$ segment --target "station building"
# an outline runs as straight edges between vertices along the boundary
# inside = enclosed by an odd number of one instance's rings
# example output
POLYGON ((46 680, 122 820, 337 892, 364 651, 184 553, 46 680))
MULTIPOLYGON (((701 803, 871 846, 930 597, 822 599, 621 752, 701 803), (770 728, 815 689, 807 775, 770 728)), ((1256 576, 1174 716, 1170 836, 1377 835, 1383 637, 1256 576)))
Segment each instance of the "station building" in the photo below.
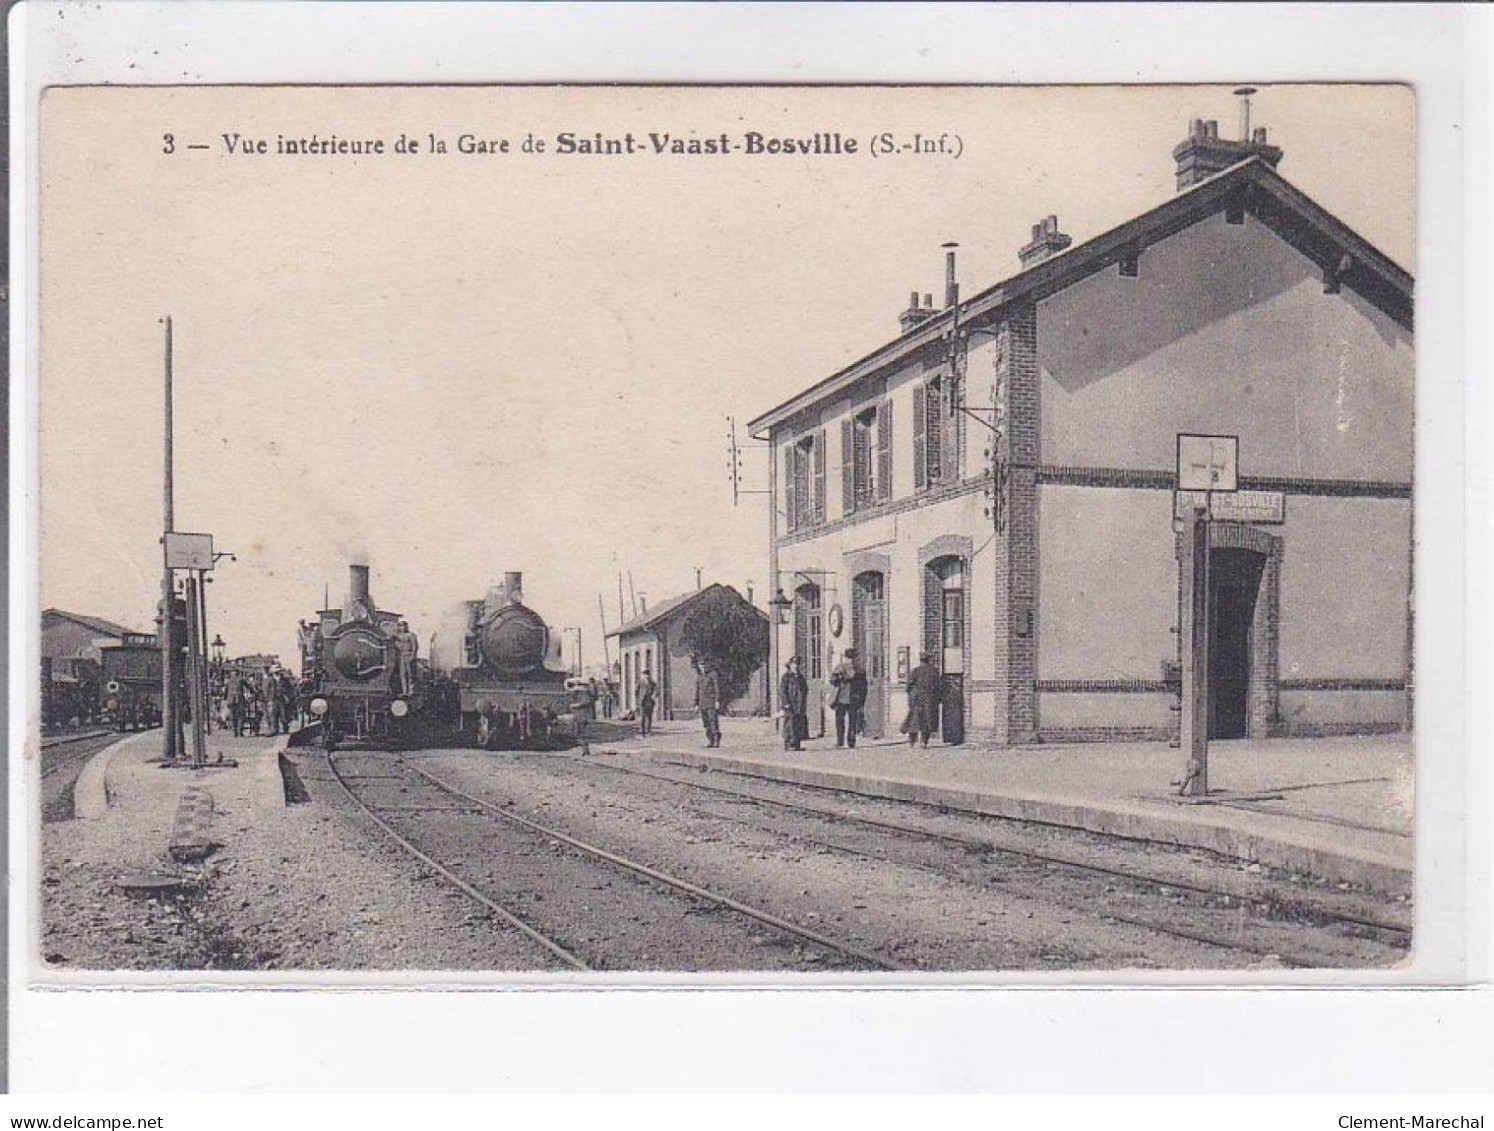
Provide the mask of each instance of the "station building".
POLYGON ((1239 492, 1214 497, 1211 548, 1210 731, 1215 738, 1378 732, 1410 726, 1413 413, 1412 276, 1276 173, 1282 154, 1260 129, 1237 141, 1219 137, 1216 123, 1195 120, 1175 153, 1178 193, 1123 225, 1075 246, 1051 215, 1034 227, 1015 274, 962 302, 950 271, 943 308, 914 294, 895 338, 751 422, 752 434, 772 445, 770 563, 780 622, 774 632, 773 672, 797 653, 820 705, 827 675, 847 647, 856 646, 869 675, 868 732, 895 733, 906 711, 905 678, 924 652, 944 675, 943 736, 957 742, 973 727, 995 743, 1166 738, 1176 730, 1179 592, 1177 438, 1180 433, 1238 436, 1239 492))

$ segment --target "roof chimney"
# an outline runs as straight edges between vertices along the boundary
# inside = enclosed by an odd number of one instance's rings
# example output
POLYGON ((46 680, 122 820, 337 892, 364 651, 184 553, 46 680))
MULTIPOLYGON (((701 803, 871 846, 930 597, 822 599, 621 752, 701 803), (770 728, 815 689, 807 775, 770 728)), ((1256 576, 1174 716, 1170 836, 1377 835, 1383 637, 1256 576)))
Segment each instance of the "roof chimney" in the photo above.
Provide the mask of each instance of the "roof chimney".
POLYGON ((946 252, 946 285, 945 308, 953 308, 959 303, 959 290, 956 275, 956 250, 959 246, 957 242, 950 241, 942 245, 946 252))
POLYGON ((1239 138, 1235 140, 1219 138, 1217 120, 1192 119, 1190 123, 1188 137, 1173 150, 1176 167, 1176 188, 1181 191, 1251 157, 1258 157, 1274 169, 1283 154, 1281 149, 1268 144, 1264 127, 1250 128, 1251 96, 1256 93, 1256 87, 1239 87, 1233 92, 1239 97, 1239 138))
POLYGON ((1072 243, 1072 237, 1059 231, 1057 215, 1049 215, 1037 224, 1032 225, 1032 240, 1018 251, 1019 258, 1024 269, 1041 262, 1069 247, 1072 243))
POLYGON ((917 291, 912 291, 910 295, 909 307, 899 314, 899 324, 903 333, 907 333, 919 325, 933 317, 936 312, 932 309, 931 296, 927 296, 928 302, 921 308, 919 304, 919 296, 917 291))

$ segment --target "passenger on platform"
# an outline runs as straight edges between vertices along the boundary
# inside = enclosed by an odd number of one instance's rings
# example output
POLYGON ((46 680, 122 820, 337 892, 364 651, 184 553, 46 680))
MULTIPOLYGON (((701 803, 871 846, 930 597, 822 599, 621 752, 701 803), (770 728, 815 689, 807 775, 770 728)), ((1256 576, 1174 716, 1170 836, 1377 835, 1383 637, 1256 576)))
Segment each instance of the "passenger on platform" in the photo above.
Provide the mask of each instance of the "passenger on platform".
POLYGON ((298 697, 295 683, 288 672, 282 671, 279 677, 277 692, 281 702, 282 716, 286 733, 290 734, 292 721, 297 718, 298 697))
POLYGON ((920 745, 926 748, 936 723, 941 692, 941 676, 931 665, 931 655, 925 652, 920 654, 920 662, 910 675, 907 687, 909 706, 909 716, 907 730, 910 745, 920 745))
POLYGON ((410 629, 406 620, 400 620, 395 639, 401 693, 406 696, 413 694, 415 686, 415 665, 418 652, 418 638, 410 629))
POLYGON ((857 651, 853 648, 848 648, 841 663, 831 673, 831 683, 834 690, 832 704, 836 719, 836 746, 855 748, 856 738, 862 727, 862 718, 867 692, 866 676, 857 659, 857 651))
POLYGON ((268 731, 272 736, 280 733, 282 721, 282 704, 278 692, 278 682, 274 672, 266 672, 262 698, 265 705, 266 723, 268 731))
POLYGON ((707 739, 707 746, 713 748, 720 746, 721 734, 719 721, 721 705, 720 682, 717 674, 707 661, 697 657, 694 662, 697 671, 696 686, 696 702, 707 739))
POLYGON ((640 734, 645 735, 652 733, 653 716, 658 689, 649 669, 645 668, 636 687, 640 728, 640 734))
POLYGON ((781 678, 779 687, 784 750, 802 751, 802 742, 807 736, 808 724, 807 720, 808 682, 800 672, 798 657, 790 657, 786 664, 786 670, 781 678))

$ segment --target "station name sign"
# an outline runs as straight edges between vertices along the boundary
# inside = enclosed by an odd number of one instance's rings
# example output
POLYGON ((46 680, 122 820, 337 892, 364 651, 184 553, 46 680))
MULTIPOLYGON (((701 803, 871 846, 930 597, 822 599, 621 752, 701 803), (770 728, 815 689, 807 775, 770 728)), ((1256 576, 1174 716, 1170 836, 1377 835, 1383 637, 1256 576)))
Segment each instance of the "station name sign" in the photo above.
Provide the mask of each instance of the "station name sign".
POLYGON ((1285 498, 1283 492, 1270 491, 1240 490, 1229 492, 1179 491, 1175 492, 1175 517, 1182 519, 1190 511, 1204 508, 1211 499, 1211 515, 1212 520, 1265 524, 1283 524, 1285 519, 1285 498))

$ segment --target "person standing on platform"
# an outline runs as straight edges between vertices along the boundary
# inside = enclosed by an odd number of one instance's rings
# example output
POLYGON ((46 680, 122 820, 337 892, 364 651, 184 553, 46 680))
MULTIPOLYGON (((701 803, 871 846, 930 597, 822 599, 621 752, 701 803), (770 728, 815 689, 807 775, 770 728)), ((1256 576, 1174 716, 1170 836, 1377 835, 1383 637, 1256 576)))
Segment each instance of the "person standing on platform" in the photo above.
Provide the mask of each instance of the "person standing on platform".
POLYGON ((910 675, 907 687, 909 706, 908 736, 910 745, 920 745, 926 748, 936 721, 940 697, 941 677, 931 665, 931 657, 928 652, 920 653, 920 662, 910 675))
POLYGON ((856 650, 848 647, 841 663, 832 671, 830 679, 833 690, 832 705, 836 720, 836 748, 844 746, 855 747, 866 697, 866 677, 858 662, 856 650))
POLYGON ((721 742, 720 719, 721 700, 719 676, 705 661, 696 658, 695 665, 697 670, 696 689, 696 701, 707 739, 707 746, 713 748, 719 747, 721 742))
POLYGON ((791 656, 786 663, 786 669, 780 681, 779 693, 782 719, 784 750, 802 751, 802 742, 807 735, 808 682, 799 671, 799 659, 791 656))
POLYGON ((640 735, 652 734, 653 717, 657 693, 657 685, 652 676, 650 669, 645 669, 636 687, 640 728, 640 735))

